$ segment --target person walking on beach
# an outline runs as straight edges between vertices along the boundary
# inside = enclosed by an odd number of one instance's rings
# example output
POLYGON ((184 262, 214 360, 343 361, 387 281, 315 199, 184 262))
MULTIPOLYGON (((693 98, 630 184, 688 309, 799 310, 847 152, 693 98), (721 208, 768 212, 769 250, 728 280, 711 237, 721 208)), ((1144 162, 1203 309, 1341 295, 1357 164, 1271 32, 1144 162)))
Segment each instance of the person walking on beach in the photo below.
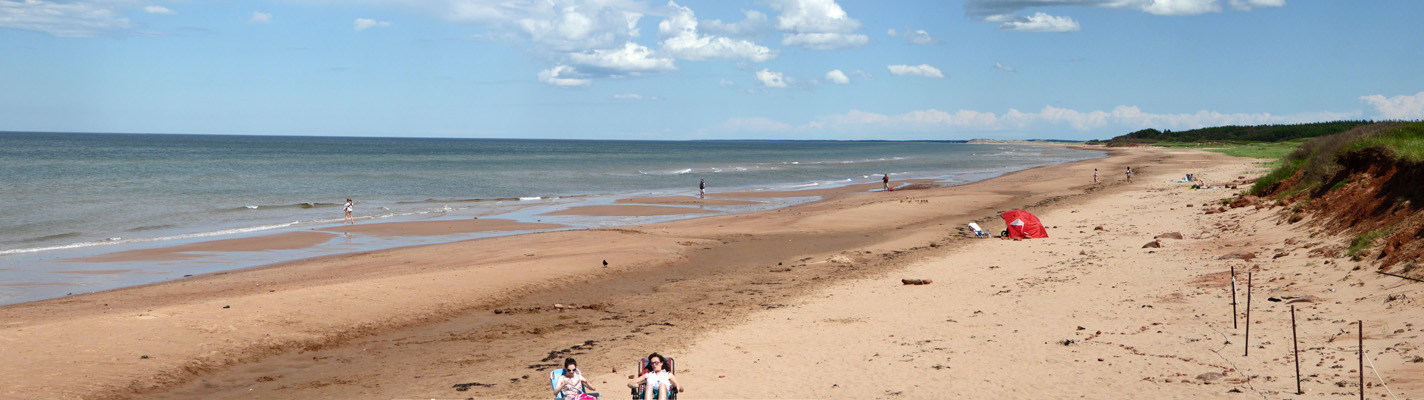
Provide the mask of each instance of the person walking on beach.
POLYGON ((889 189, 888 183, 889 181, 888 174, 885 174, 882 179, 883 187, 883 191, 889 191, 890 187, 889 189))
POLYGON ((1093 183, 1096 184, 1099 182, 1099 173, 1097 168, 1094 169, 1093 179, 1093 183))
POLYGON ((344 206, 345 219, 344 224, 349 224, 354 225, 353 208, 353 201, 348 197, 344 206))
POLYGON ((1132 170, 1130 166, 1128 166, 1126 172, 1126 179, 1128 183, 1131 183, 1132 181, 1133 174, 1132 170))
POLYGON ((700 179, 699 186, 699 197, 705 199, 705 190, 706 186, 705 183, 705 179, 700 179))

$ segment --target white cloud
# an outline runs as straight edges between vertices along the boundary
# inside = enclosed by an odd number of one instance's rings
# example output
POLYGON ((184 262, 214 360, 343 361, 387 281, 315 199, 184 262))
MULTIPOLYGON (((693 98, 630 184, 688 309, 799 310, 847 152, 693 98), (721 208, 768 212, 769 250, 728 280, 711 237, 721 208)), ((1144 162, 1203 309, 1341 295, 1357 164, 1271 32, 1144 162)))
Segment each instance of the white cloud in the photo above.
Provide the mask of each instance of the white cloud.
POLYGON ((899 32, 894 29, 889 29, 887 34, 892 37, 904 37, 909 42, 915 44, 937 44, 941 42, 932 36, 925 30, 908 30, 904 32, 899 32))
POLYGON ((151 6, 145 6, 143 9, 144 12, 152 14, 158 14, 173 15, 177 13, 165 7, 159 6, 149 5, 151 6))
POLYGON ((725 79, 719 79, 718 86, 723 87, 729 87, 736 86, 736 83, 732 81, 725 79))
POLYGON ((590 52, 567 54, 570 62, 581 67, 588 67, 599 70, 609 71, 609 76, 630 72, 644 72, 672 70, 676 69, 673 58, 660 57, 647 47, 631 42, 626 42, 622 48, 609 50, 594 50, 590 52))
POLYGON ((998 62, 996 62, 994 66, 994 68, 1002 71, 1011 72, 1017 72, 1015 68, 1008 66, 998 62))
POLYGON ((1222 10, 1217 0, 1154 0, 1139 7, 1144 11, 1152 14, 1163 15, 1197 15, 1212 12, 1219 12, 1222 10))
POLYGON ((848 48, 861 46, 869 42, 868 35, 853 33, 861 28, 859 21, 849 17, 841 7, 833 0, 770 0, 770 6, 781 13, 777 17, 776 28, 786 33, 781 45, 796 46, 814 50, 827 50, 848 48))
POLYGON ((1069 17, 1063 17, 1053 16, 1042 12, 1038 12, 1031 16, 1018 18, 1003 23, 999 26, 999 30, 1034 32, 1068 32, 1081 30, 1080 24, 1069 17))
POLYGON ((702 21, 699 25, 699 30, 706 33, 721 34, 732 36, 745 37, 752 37, 759 36, 767 32, 771 28, 768 18, 765 14, 755 10, 745 10, 746 19, 740 22, 734 23, 724 23, 719 20, 708 20, 702 21))
POLYGON ((916 75, 931 78, 943 78, 944 76, 940 70, 927 64, 922 64, 918 66, 900 65, 891 65, 887 67, 892 74, 901 76, 908 75, 916 75))
POLYGON ((1056 127, 1066 127, 1083 132, 1098 130, 1108 131, 1106 135, 1111 136, 1146 128, 1182 130, 1214 126, 1235 125, 1288 124, 1338 120, 1357 116, 1350 113, 1321 112, 1280 116, 1264 113, 1225 113, 1203 110, 1195 113, 1165 114, 1148 113, 1135 106, 1119 106, 1109 111, 1080 111, 1071 109, 1046 106, 1037 112, 1022 112, 1013 108, 1002 114, 972 110, 961 110, 950 112, 933 109, 911 111, 896 115, 890 115, 851 110, 843 114, 825 115, 799 126, 783 122, 758 118, 746 119, 733 119, 716 127, 733 132, 758 132, 810 134, 825 137, 840 133, 858 134, 862 137, 877 135, 881 132, 917 132, 938 135, 960 133, 1004 132, 1009 133, 1052 130, 1056 127))
POLYGON ((861 46, 869 42, 868 36, 861 34, 823 33, 800 33, 787 35, 780 44, 787 46, 797 46, 813 50, 831 50, 848 48, 861 46))
POLYGON ((0 28, 9 28, 41 32, 57 37, 73 38, 103 36, 110 36, 139 26, 126 18, 120 17, 118 10, 135 5, 125 1, 60 1, 38 0, 0 0, 0 28))
POLYGON ((1229 3, 1233 9, 1241 11, 1249 11, 1256 8, 1277 7, 1285 7, 1285 0, 1230 0, 1229 3))
POLYGON ((775 57, 776 52, 747 40, 734 40, 724 37, 701 35, 697 33, 698 23, 692 10, 670 1, 669 7, 674 13, 659 24, 659 34, 662 38, 662 51, 677 58, 692 60, 701 60, 721 58, 736 59, 744 59, 755 62, 763 62, 775 57))
POLYGON ((256 24, 268 24, 272 23, 272 15, 269 13, 265 13, 258 11, 254 11, 253 16, 249 19, 249 23, 256 24))
POLYGON ((587 86, 591 84, 591 79, 568 78, 560 77, 566 74, 571 75, 576 75, 577 71, 572 67, 560 65, 550 69, 539 72, 538 77, 539 81, 550 85, 567 87, 578 86, 587 86))
POLYGON ((1382 95, 1375 95, 1363 96, 1359 99, 1375 108, 1376 114, 1380 119, 1397 120, 1417 120, 1424 119, 1424 92, 1420 92, 1412 96, 1401 95, 1387 98, 1382 95))
POLYGON ((840 70, 836 69, 828 72, 825 76, 826 79, 834 83, 839 84, 849 84, 850 80, 847 75, 840 70))
POLYGON ((771 88, 785 88, 789 87, 787 79, 785 79, 782 73, 776 72, 772 72, 767 69, 764 69, 755 73, 755 77, 763 86, 771 88))
MULTIPOLYGON (((1157 15, 1178 16, 1189 16, 1222 12, 1221 0, 968 0, 964 6, 966 14, 976 19, 987 22, 1004 23, 1015 21, 1022 23, 1033 23, 1030 17, 1022 17, 1017 14, 1025 9, 1047 7, 1088 7, 1118 9, 1132 9, 1157 15)), ((1225 0, 1232 9, 1238 11, 1250 11, 1261 8, 1285 7, 1286 0, 1225 0)), ((1038 23, 1050 26, 1057 26, 1061 29, 1067 24, 1054 25, 1045 20, 1038 23)), ((1024 30, 1022 29, 1009 29, 1017 25, 1005 25, 999 28, 1007 30, 1024 30)), ((1059 33, 1065 30, 1052 30, 1059 33)))
POLYGON ((387 27, 391 27, 393 23, 386 21, 378 21, 373 19, 357 18, 354 22, 354 30, 361 31, 366 29, 378 27, 382 28, 387 27))
POLYGON ((452 21, 489 27, 501 31, 511 32, 538 45, 536 49, 551 54, 556 54, 614 48, 632 40, 640 34, 636 24, 646 12, 644 3, 631 0, 546 0, 542 1, 442 1, 434 3, 448 5, 443 15, 452 21))
POLYGON ((642 100, 643 98, 641 95, 628 93, 626 94, 616 94, 612 97, 617 100, 642 100))

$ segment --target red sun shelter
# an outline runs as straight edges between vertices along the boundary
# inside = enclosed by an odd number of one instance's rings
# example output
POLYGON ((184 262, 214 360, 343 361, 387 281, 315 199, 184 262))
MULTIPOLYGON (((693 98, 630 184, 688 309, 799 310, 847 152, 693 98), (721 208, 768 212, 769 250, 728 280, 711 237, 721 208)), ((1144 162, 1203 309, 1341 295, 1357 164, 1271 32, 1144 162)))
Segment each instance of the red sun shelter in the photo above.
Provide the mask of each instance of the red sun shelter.
POLYGON ((1045 229, 1036 216, 1024 210, 1011 210, 1001 214, 1007 226, 1008 237, 1017 239, 1028 238, 1047 238, 1048 236, 1045 229))

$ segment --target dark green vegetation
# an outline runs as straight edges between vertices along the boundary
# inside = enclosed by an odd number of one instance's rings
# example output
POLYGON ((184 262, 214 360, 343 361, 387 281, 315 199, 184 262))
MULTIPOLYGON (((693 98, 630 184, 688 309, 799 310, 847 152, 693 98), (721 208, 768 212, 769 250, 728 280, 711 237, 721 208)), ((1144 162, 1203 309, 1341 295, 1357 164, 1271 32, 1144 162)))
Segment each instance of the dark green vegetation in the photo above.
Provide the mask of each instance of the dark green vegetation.
POLYGON ((1330 122, 1284 125, 1230 126, 1203 128, 1184 131, 1161 131, 1154 129, 1144 129, 1105 141, 1093 141, 1088 144, 1105 144, 1109 146, 1166 145, 1175 143, 1206 144, 1241 144, 1267 142, 1271 143, 1324 136, 1344 132, 1358 127, 1375 123, 1370 121, 1337 121, 1330 122))

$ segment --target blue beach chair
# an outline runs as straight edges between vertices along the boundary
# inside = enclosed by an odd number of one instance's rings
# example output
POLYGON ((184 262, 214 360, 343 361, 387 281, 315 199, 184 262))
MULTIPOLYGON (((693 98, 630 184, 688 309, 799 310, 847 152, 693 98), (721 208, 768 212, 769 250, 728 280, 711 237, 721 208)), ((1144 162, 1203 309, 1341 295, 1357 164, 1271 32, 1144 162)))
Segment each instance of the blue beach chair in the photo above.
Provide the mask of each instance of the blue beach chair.
MULTIPOLYGON (((557 380, 559 376, 563 375, 565 371, 562 367, 551 371, 549 377, 552 389, 555 391, 555 400, 564 400, 563 394, 558 391, 557 380)), ((587 387, 581 389, 583 393, 596 398, 600 397, 600 393, 596 392, 587 392, 587 387)))

